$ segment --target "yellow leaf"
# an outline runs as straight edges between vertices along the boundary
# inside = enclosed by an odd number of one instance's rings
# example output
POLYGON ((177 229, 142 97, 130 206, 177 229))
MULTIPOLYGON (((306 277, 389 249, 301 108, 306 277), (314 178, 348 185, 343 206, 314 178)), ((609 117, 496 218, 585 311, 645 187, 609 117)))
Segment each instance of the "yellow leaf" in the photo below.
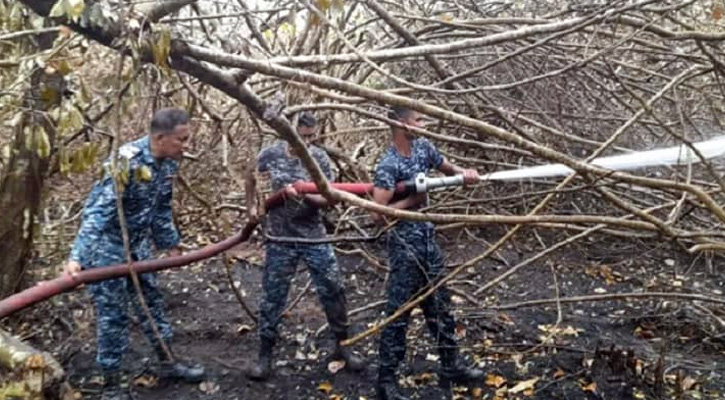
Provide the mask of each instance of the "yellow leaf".
POLYGON ((136 386, 148 388, 155 387, 157 384, 157 378, 153 376, 149 375, 141 375, 133 380, 133 385, 136 386))
POLYGON ((486 385, 489 386, 493 387, 498 388, 505 384, 507 382, 505 378, 499 375, 492 374, 488 374, 486 378, 486 385))
POLYGON ((328 394, 331 392, 332 388, 333 387, 331 383, 327 381, 324 382, 318 385, 318 389, 326 394, 328 394))
POLYGON ((65 76, 72 72, 72 69, 69 63, 65 60, 61 60, 61 61, 51 63, 55 69, 60 75, 65 76))
POLYGON ((34 135, 36 142, 36 151, 39 157, 44 159, 50 156, 51 151, 51 147, 48 135, 44 128, 41 126, 36 126, 34 135))
POLYGON ((533 389, 535 385, 535 384, 541 379, 537 377, 527 380, 519 382, 512 388, 508 390, 509 393, 516 394, 522 392, 523 392, 528 389, 533 389))
POLYGON ((147 182, 151 181, 152 178, 152 174, 151 170, 146 166, 144 165, 136 169, 135 173, 135 177, 136 181, 141 182, 147 182))
POLYGON ((59 98, 59 94, 58 91, 52 88, 46 86, 42 90, 41 88, 40 96, 41 100, 47 105, 50 105, 56 103, 59 98))
POLYGON ((295 27, 288 22, 285 22, 280 25, 279 29, 286 35, 290 36, 294 36, 294 33, 295 27))
POLYGON ((479 387, 474 387, 476 388, 473 388, 471 393, 472 395, 475 399, 479 399, 481 398, 483 394, 483 390, 479 387))
POLYGON ((596 382, 592 382, 588 384, 583 386, 582 385, 582 390, 586 392, 589 392, 596 393, 596 390, 597 386, 596 382))
POLYGON ((23 133, 25 138, 25 149, 31 152, 34 148, 34 142, 33 131, 31 127, 27 126, 26 125, 23 129, 23 133))
POLYGON ((31 369, 41 369, 45 368, 46 365, 44 357, 40 354, 36 354, 31 356, 26 359, 25 364, 26 368, 31 369))
POLYGON ((70 172, 75 173, 80 173, 84 171, 84 168, 81 149, 74 151, 72 163, 70 167, 70 172))
POLYGON ((84 0, 66 0, 67 2, 66 13, 70 18, 75 20, 81 16, 85 8, 85 4, 84 0))
POLYGON ((155 64, 160 66, 166 68, 168 67, 167 60, 169 56, 170 52, 171 44, 171 32, 167 29, 165 29, 160 32, 158 41, 156 43, 153 47, 153 51, 155 64))
POLYGON ((332 0, 316 0, 317 6, 317 7, 323 11, 327 11, 330 7, 332 3, 332 0))
POLYGON ((71 163, 69 151, 63 150, 60 153, 60 155, 59 166, 61 174, 66 175, 70 172, 71 163))
POLYGON ((634 388, 633 391, 633 396, 635 399, 642 400, 646 399, 646 397, 644 393, 640 390, 638 388, 634 388))

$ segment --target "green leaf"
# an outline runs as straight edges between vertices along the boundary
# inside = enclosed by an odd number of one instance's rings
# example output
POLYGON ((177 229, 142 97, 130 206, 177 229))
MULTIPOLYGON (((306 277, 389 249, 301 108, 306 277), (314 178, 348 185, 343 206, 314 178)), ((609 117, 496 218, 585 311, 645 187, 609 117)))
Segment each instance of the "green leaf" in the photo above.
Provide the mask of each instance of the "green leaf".
POLYGON ((85 8, 85 4, 84 0, 58 0, 54 5, 51 10, 49 16, 57 18, 60 17, 67 17, 72 20, 76 20, 82 15, 85 8))
POLYGON ((67 5, 66 4, 66 0, 58 0, 54 5, 51 10, 49 14, 49 17, 62 17, 66 15, 67 13, 66 9, 67 5))

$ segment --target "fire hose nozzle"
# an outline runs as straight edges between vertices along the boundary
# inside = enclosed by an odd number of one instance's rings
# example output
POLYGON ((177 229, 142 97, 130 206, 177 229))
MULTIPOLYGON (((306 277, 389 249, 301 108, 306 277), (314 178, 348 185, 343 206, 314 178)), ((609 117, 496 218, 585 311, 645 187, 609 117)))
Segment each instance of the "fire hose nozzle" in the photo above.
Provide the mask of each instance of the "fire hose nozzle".
POLYGON ((416 193, 424 193, 439 188, 447 187, 464 186, 464 179, 463 175, 459 175, 440 177, 429 178, 423 173, 419 173, 414 180, 416 193))

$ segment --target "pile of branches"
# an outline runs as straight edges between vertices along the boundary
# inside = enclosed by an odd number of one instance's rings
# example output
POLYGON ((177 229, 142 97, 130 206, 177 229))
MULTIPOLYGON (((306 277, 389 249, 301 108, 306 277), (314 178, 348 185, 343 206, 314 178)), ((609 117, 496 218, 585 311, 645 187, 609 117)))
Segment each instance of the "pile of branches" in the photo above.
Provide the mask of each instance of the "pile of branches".
MULTIPOLYGON (((194 113, 203 115, 211 136, 200 156, 200 163, 213 159, 223 167, 249 163, 260 146, 273 137, 287 140, 299 154, 324 196, 341 201, 352 210, 373 210, 397 217, 432 221, 450 226, 506 226, 505 230, 486 251, 457 266, 452 273, 406 307, 408 311, 434 290, 467 268, 494 254, 524 227, 553 232, 561 239, 475 291, 471 302, 514 273, 557 250, 595 234, 660 242, 663 238, 679 249, 695 252, 725 249, 723 195, 725 187, 717 164, 704 159, 699 164, 626 173, 608 171, 586 162, 599 156, 696 142, 719 135, 722 126, 724 54, 721 49, 723 1, 668 0, 588 1, 457 1, 309 0, 251 3, 172 0, 131 5, 87 0, 83 9, 55 7, 55 0, 19 0, 37 13, 66 25, 82 35, 131 58, 135 70, 123 75, 148 84, 158 95, 189 103, 194 113), (391 105, 406 106, 429 116, 429 124, 415 132, 432 140, 454 162, 486 172, 554 162, 564 164, 578 172, 566 178, 491 185, 447 192, 425 213, 391 210, 331 188, 290 123, 297 112, 313 109, 324 122, 320 141, 336 161, 342 180, 369 180, 374 164, 389 140, 389 126, 397 124, 384 116, 391 105)), ((216 186, 207 197, 195 195, 211 213, 231 195, 216 186)), ((207 180, 209 169, 185 169, 192 181, 207 180)), ((110 107, 102 101, 88 106, 99 114, 110 107)), ((122 98, 129 85, 119 85, 112 98, 122 98)), ((690 300, 713 300, 697 295, 688 295, 690 300)), ((240 187, 238 176, 230 181, 240 187)))
POLYGON ((692 251, 722 247, 722 183, 717 167, 708 161, 695 166, 613 174, 585 164, 592 157, 701 141, 719 135, 722 104, 722 56, 717 43, 725 37, 719 30, 722 5, 715 0, 710 7, 694 1, 580 1, 563 6, 553 2, 410 2, 388 3, 370 0, 357 2, 282 2, 252 11, 242 3, 222 6, 199 2, 189 15, 162 18, 159 23, 171 29, 170 65, 192 75, 187 89, 210 84, 244 102, 244 94, 225 87, 221 78, 244 82, 241 89, 263 101, 257 113, 221 113, 230 107, 218 95, 199 99, 205 112, 221 124, 241 126, 228 139, 250 144, 245 160, 263 143, 257 132, 286 138, 279 128, 262 122, 314 109, 325 121, 321 141, 337 161, 344 180, 367 180, 376 161, 387 144, 390 121, 384 115, 391 104, 407 105, 430 116, 429 124, 417 133, 433 140, 450 160, 486 172, 561 161, 580 173, 562 182, 553 180, 506 184, 450 194, 431 211, 436 222, 479 224, 526 224, 578 233, 593 229, 616 236, 669 239, 692 251))

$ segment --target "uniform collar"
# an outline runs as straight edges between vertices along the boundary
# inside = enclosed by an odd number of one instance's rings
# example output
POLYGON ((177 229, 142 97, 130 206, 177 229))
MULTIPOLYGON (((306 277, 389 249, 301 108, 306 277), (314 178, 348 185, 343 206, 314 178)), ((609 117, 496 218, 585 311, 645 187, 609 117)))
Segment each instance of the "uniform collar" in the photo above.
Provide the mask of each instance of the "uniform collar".
POLYGON ((139 138, 138 146, 140 147, 144 163, 149 164, 153 164, 157 160, 153 156, 151 152, 151 145, 150 136, 148 135, 140 139, 139 138))

